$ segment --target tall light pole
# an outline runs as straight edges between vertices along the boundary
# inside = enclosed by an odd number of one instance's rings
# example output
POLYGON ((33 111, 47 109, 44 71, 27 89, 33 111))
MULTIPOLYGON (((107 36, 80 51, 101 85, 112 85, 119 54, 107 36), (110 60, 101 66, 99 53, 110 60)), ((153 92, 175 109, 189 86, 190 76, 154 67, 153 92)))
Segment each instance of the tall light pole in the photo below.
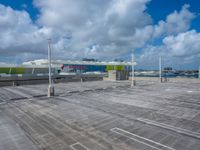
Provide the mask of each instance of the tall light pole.
POLYGON ((160 82, 162 82, 162 57, 160 55, 159 60, 159 74, 160 82))
POLYGON ((47 96, 49 97, 54 96, 54 86, 52 85, 52 81, 51 66, 51 39, 48 39, 48 60, 49 74, 49 79, 48 92, 47 96))
POLYGON ((132 70, 131 83, 131 87, 134 87, 136 85, 135 76, 135 71, 134 60, 134 56, 133 52, 131 56, 132 60, 132 70))

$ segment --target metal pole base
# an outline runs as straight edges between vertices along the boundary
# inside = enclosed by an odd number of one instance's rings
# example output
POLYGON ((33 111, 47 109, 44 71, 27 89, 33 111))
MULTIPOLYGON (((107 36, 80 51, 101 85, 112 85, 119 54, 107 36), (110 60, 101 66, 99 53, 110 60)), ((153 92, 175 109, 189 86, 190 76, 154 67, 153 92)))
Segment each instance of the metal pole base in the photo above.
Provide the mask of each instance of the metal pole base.
POLYGON ((54 91, 55 93, 54 88, 54 86, 50 85, 48 87, 48 92, 47 96, 49 97, 54 96, 54 91))
POLYGON ((131 83, 131 87, 137 86, 136 85, 136 80, 133 80, 131 83))

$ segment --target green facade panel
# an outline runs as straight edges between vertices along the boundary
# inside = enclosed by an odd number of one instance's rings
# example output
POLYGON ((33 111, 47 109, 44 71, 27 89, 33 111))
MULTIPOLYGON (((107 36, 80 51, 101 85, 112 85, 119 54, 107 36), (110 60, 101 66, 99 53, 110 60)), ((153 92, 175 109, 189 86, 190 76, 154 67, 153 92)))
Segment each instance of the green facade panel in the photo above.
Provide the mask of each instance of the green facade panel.
POLYGON ((9 74, 10 68, 0 68, 0 73, 9 74))
POLYGON ((25 74, 25 68, 13 68, 3 67, 1 68, 0 69, 0 73, 7 74, 25 74))
POLYGON ((113 70, 115 70, 120 71, 125 70, 125 66, 121 65, 106 65, 106 71, 113 70))

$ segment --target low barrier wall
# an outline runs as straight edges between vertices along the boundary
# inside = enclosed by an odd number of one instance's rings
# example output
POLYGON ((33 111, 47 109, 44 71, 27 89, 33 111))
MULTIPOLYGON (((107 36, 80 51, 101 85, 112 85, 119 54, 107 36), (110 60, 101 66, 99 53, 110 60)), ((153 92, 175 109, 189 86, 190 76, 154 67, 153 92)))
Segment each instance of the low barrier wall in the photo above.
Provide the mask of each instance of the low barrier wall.
MULTIPOLYGON (((41 84, 48 83, 49 79, 47 75, 43 76, 38 76, 26 75, 13 75, 8 77, 0 77, 0 87, 3 86, 17 86, 22 85, 37 84, 41 84)), ((103 78, 104 74, 81 74, 79 75, 54 75, 53 74, 52 79, 54 83, 67 82, 81 82, 88 81, 103 80, 103 78)))
MULTIPOLYGON (((200 83, 200 79, 198 78, 189 78, 181 77, 178 77, 174 78, 162 78, 163 82, 185 82, 196 83, 200 83)), ((158 81, 159 83, 160 79, 161 78, 155 77, 135 77, 136 82, 137 80, 140 81, 158 81)), ((129 80, 131 80, 131 77, 129 77, 129 80)))

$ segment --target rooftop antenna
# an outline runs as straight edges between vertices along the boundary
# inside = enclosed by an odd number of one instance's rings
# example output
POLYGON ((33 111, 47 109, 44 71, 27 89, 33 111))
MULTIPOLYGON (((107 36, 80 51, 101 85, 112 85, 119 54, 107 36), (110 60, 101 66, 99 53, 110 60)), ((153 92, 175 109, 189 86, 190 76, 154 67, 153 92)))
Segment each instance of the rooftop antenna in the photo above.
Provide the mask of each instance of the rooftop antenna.
POLYGON ((49 97, 54 96, 54 86, 52 85, 52 81, 51 66, 51 39, 47 39, 48 41, 48 60, 49 74, 49 79, 48 92, 47 96, 49 97))

